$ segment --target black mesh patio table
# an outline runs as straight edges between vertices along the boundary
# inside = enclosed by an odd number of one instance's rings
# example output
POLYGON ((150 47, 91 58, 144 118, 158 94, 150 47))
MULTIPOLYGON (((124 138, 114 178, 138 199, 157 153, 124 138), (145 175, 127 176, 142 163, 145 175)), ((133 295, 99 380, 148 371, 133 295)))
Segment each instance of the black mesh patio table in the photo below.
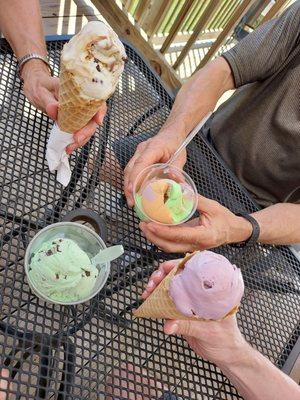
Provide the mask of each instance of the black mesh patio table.
MULTIPOLYGON (((71 156, 72 177, 69 186, 64 189, 49 171, 45 159, 46 141, 52 122, 25 99, 16 72, 16 63, 8 44, 3 40, 0 47, 1 67, 0 172, 1 276, 0 366, 8 368, 10 375, 9 399, 103 399, 107 398, 162 399, 235 399, 241 398, 217 367, 196 356, 181 338, 164 335, 162 321, 134 319, 132 312, 140 302, 140 296, 149 276, 160 262, 175 256, 163 253, 150 244, 140 235, 137 218, 125 204, 121 192, 115 191, 108 182, 113 179, 122 183, 113 166, 103 181, 99 174, 106 150, 116 138, 128 135, 134 137, 143 132, 156 132, 168 116, 173 100, 159 79, 137 52, 126 44, 129 59, 117 91, 109 102, 109 109, 103 125, 86 145, 71 156), (94 299, 81 305, 68 307, 49 304, 37 298, 30 290, 24 272, 24 252, 29 242, 41 228, 61 220, 71 211, 79 208, 95 210, 106 223, 108 245, 123 244, 126 253, 112 264, 111 273, 107 284, 94 299)), ((226 246, 216 249, 242 269, 246 287, 245 294, 238 316, 239 325, 247 340, 281 369, 286 363, 299 336, 300 304, 300 263, 288 248, 258 245, 250 249, 236 249, 226 246)), ((242 211, 252 212, 258 208, 204 138, 199 135, 189 147, 186 171, 192 176, 200 193, 220 202, 235 212, 242 211)), ((60 53, 66 38, 52 38, 48 43, 50 62, 57 76, 60 53)))

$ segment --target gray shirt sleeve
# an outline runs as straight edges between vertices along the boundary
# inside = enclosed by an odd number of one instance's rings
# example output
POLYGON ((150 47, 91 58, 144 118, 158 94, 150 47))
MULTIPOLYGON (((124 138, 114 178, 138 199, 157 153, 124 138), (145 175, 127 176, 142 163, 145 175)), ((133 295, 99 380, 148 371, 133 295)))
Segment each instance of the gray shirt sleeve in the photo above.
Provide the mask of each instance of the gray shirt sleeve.
POLYGON ((233 48, 227 52, 222 54, 229 64, 232 71, 236 88, 245 84, 250 83, 268 78, 279 70, 292 52, 299 45, 300 33, 300 1, 297 1, 292 5, 278 18, 270 21, 258 27, 255 31, 248 35, 233 48))

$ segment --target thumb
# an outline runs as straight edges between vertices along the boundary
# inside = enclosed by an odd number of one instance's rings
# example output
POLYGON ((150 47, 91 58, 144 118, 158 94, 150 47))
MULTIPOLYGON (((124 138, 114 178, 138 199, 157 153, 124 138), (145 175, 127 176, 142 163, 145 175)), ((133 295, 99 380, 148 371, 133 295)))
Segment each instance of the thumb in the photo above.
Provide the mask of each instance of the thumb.
POLYGON ((46 106, 46 112, 51 119, 55 120, 57 119, 58 109, 58 102, 54 102, 52 99, 52 102, 48 103, 46 106))
POLYGON ((202 331, 202 324, 206 322, 197 321, 175 320, 169 320, 165 322, 164 329, 165 334, 175 335, 173 334, 185 336, 196 337, 196 338, 200 336, 202 331))

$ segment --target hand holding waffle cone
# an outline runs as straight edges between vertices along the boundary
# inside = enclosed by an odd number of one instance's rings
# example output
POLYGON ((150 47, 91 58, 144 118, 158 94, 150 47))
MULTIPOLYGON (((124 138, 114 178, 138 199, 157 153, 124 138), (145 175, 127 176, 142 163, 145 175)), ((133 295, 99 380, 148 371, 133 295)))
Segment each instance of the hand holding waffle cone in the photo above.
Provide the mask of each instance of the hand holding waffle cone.
POLYGON ((64 46, 61 57, 61 66, 59 90, 59 96, 58 119, 51 132, 46 155, 51 172, 58 170, 58 179, 64 186, 68 184, 71 173, 65 148, 73 142, 73 134, 88 124, 105 102, 114 92, 124 68, 124 63, 127 59, 124 47, 113 30, 101 21, 91 21, 83 29, 68 42, 64 46))
POLYGON ((186 256, 183 260, 179 260, 162 264, 159 270, 153 274, 143 296, 146 300, 133 314, 138 317, 174 319, 195 321, 208 320, 218 321, 236 313, 244 291, 244 284, 240 270, 229 262, 225 257, 210 251, 205 251, 194 253, 186 256))

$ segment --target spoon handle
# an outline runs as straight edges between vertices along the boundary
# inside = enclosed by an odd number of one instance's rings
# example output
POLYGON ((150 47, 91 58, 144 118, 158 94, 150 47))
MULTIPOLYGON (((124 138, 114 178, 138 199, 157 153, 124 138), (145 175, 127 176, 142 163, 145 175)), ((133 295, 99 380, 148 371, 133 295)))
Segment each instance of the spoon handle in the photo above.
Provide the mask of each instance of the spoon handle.
POLYGON ((189 134, 176 151, 166 164, 167 165, 169 165, 173 163, 174 161, 185 147, 188 145, 198 132, 204 125, 210 117, 212 114, 212 112, 209 112, 196 126, 189 134))
POLYGON ((124 249, 122 245, 116 245, 111 247, 101 250, 97 255, 93 257, 92 262, 94 264, 102 264, 113 261, 115 259, 119 257, 124 253, 124 249))

